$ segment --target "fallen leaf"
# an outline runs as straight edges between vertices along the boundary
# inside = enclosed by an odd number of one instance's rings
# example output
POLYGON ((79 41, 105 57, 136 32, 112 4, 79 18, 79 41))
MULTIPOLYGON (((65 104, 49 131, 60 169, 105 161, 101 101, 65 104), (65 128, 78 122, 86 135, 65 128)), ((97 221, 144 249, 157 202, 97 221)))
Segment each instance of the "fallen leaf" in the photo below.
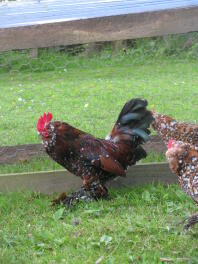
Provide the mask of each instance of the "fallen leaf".
POLYGON ((100 256, 96 261, 95 264, 99 264, 104 258, 104 255, 100 256))
POLYGON ((65 210, 65 208, 61 208, 57 210, 53 215, 53 219, 56 221, 62 218, 63 216, 63 214, 65 210))
POLYGON ((100 243, 105 243, 103 244, 107 245, 112 241, 112 237, 107 235, 103 235, 100 239, 100 243))

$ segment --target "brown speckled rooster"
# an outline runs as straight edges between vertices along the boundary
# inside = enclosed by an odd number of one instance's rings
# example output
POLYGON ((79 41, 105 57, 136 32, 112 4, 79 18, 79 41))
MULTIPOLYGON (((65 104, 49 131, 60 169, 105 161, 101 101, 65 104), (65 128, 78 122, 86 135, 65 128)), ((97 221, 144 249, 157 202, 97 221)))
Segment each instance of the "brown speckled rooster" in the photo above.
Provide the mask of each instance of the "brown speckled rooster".
MULTIPOLYGON (((198 206, 198 152, 196 147, 187 143, 182 142, 180 141, 170 140, 168 144, 168 149, 166 153, 166 156, 168 160, 170 168, 172 172, 177 174, 178 176, 179 184, 184 192, 192 198, 198 206)), ((184 228, 186 230, 191 226, 198 222, 198 213, 197 213, 188 218, 187 222, 184 228)))
POLYGON ((37 130, 41 137, 46 151, 49 156, 72 173, 82 178, 83 184, 82 188, 78 191, 71 194, 70 196, 63 195, 56 201, 58 202, 62 201, 68 206, 76 203, 79 199, 84 200, 98 199, 103 197, 107 197, 108 191, 105 186, 105 182, 117 176, 125 176, 127 167, 133 165, 139 160, 146 157, 146 153, 141 144, 149 139, 150 132, 148 129, 153 119, 151 112, 146 109, 147 101, 140 99, 132 99, 125 104, 121 112, 115 125, 112 130, 105 139, 99 139, 76 128, 75 128, 64 122, 56 121, 52 122, 52 113, 46 113, 40 117, 37 124, 37 130))
POLYGON ((188 143, 194 145, 198 147, 198 125, 194 124, 190 124, 182 122, 178 122, 174 119, 171 117, 161 114, 152 111, 153 116, 154 120, 151 125, 151 126, 161 137, 166 144, 168 144, 168 141, 171 139, 188 143))

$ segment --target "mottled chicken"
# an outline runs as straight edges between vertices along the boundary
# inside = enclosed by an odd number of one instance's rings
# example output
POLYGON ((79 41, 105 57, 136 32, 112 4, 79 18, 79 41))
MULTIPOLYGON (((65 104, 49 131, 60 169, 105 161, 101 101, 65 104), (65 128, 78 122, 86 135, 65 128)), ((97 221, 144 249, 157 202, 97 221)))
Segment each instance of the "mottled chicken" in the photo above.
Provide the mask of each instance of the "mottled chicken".
POLYGON ((174 119, 171 117, 161 114, 152 111, 154 120, 151 125, 151 126, 161 137, 166 144, 168 144, 168 141, 171 139, 188 143, 194 145, 198 147, 198 125, 194 124, 190 124, 182 122, 178 122, 174 119))
POLYGON ((77 176, 81 177, 83 182, 82 188, 78 191, 73 193, 69 196, 63 195, 57 201, 61 200, 68 206, 75 203, 80 200, 88 200, 97 199, 108 196, 108 191, 105 186, 105 182, 117 176, 125 176, 128 166, 134 165, 139 160, 146 157, 146 153, 141 144, 149 139, 150 132, 148 129, 153 120, 151 112, 146 109, 147 105, 147 101, 142 99, 132 99, 125 104, 121 112, 115 125, 112 130, 105 139, 99 139, 76 128, 64 122, 56 121, 52 122, 52 113, 46 113, 40 117, 37 124, 37 130, 42 139, 45 150, 50 157, 69 171, 77 176))
MULTIPOLYGON (((179 182, 179 184, 184 192, 192 198, 198 206, 198 152, 197 147, 181 141, 170 140, 168 143, 168 149, 166 153, 166 156, 168 160, 170 168, 172 172, 177 174, 179 182)), ((187 222, 184 227, 186 229, 198 222, 198 213, 197 213, 188 218, 187 222)))

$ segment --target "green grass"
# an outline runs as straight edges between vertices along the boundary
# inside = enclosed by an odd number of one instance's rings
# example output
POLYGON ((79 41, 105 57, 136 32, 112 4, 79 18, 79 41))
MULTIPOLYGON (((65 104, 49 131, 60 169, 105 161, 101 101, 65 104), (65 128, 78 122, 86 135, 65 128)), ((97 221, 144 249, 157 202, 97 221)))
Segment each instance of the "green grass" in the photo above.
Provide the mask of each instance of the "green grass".
MULTIPOLYGON (((105 50, 102 54, 88 58, 81 56, 71 56, 62 52, 40 51, 39 59, 30 60, 26 52, 11 52, 0 54, 0 146, 40 142, 35 127, 39 115, 45 111, 50 111, 54 114, 54 118, 66 121, 97 136, 104 137, 112 127, 125 101, 136 96, 145 98, 149 100, 150 106, 154 104, 156 110, 172 115, 181 120, 197 121, 196 105, 198 92, 198 46, 194 38, 198 37, 193 33, 189 38, 193 43, 188 49, 184 48, 186 41, 186 36, 170 37, 167 44, 162 38, 153 39, 137 40, 133 43, 133 48, 127 50, 126 54, 121 53, 114 57, 110 50, 105 50)), ((196 212, 197 208, 189 198, 175 185, 166 187, 149 185, 142 187, 111 191, 111 200, 80 204, 66 214, 62 207, 51 208, 50 202, 56 194, 50 196, 27 192, 0 194, 0 263, 4 264, 49 263, 94 263, 101 258, 101 264, 127 263, 162 263, 163 257, 174 263, 198 263, 197 243, 198 235, 198 225, 185 234, 179 222, 186 217, 196 212)), ((30 172, 35 171, 60 169, 61 167, 45 156, 29 162, 21 162, 10 165, 0 165, 0 173, 30 172)), ((148 157, 140 162, 165 161, 165 156, 149 153, 148 157)))
POLYGON ((19 173, 27 172, 28 173, 38 171, 42 171, 59 170, 64 168, 49 158, 47 157, 40 157, 38 158, 33 158, 32 160, 20 162, 22 161, 20 161, 16 163, 10 164, 1 164, 0 167, 0 174, 4 174, 19 173))
POLYGON ((198 60, 193 58, 189 58, 178 56, 143 57, 132 54, 121 55, 113 57, 108 54, 103 54, 92 58, 82 57, 71 57, 64 53, 53 54, 44 52, 39 58, 35 67, 31 68, 31 64, 26 54, 22 55, 18 54, 17 61, 17 65, 11 64, 12 67, 6 72, 4 67, 0 74, 1 81, 0 86, 1 91, 0 98, 0 145, 11 145, 31 143, 38 143, 39 141, 35 128, 39 115, 46 111, 51 111, 56 119, 64 120, 80 128, 97 136, 104 137, 112 127, 118 115, 121 108, 126 101, 133 97, 142 97, 148 99, 150 106, 154 104, 156 110, 172 115, 179 119, 193 121, 197 120, 197 114, 196 107, 191 107, 196 105, 198 93, 198 60), (45 63, 54 65, 52 68, 45 66, 45 63))
POLYGON ((76 263, 94 263, 101 257, 104 259, 99 263, 162 263, 159 258, 167 258, 172 260, 172 263, 198 263, 197 241, 198 237, 198 225, 184 235, 182 225, 177 225, 181 220, 195 212, 197 208, 189 198, 175 185, 166 187, 149 185, 147 186, 116 191, 111 191, 111 199, 106 201, 92 202, 85 204, 79 204, 77 207, 65 214, 63 209, 50 207, 50 201, 53 196, 46 196, 27 192, 23 193, 18 193, 0 194, 0 201, 1 224, 0 233, 0 261, 2 264, 13 263, 76 263), (76 226, 74 222, 78 223, 76 226))
MULTIPOLYGON (((124 103, 132 97, 140 97, 148 99, 150 109, 153 103, 156 110, 171 115, 181 120, 197 121, 197 111, 196 107, 198 94, 198 49, 197 42, 198 34, 194 33, 187 36, 183 35, 178 37, 169 37, 168 42, 164 42, 162 38, 144 39, 135 41, 132 48, 127 49, 126 53, 121 52, 115 56, 107 46, 103 53, 90 57, 86 57, 82 55, 74 56, 64 52, 57 52, 53 49, 40 50, 38 59, 30 59, 27 51, 16 52, 9 52, 0 54, 0 142, 0 146, 34 143, 40 143, 36 130, 36 124, 39 116, 45 111, 51 111, 56 119, 63 120, 98 137, 104 137, 111 129, 124 103), (189 40, 193 41, 189 48, 184 47, 189 40)), ((27 163, 26 169, 29 171, 42 168, 41 162, 37 161, 31 164, 27 163)), ((46 160, 44 168, 49 169, 55 165, 46 160)), ((18 172, 25 164, 12 165, 18 172)), ((0 174, 5 172, 4 166, 0 166, 0 174)), ((164 159, 154 156, 152 161, 164 159)))
MULTIPOLYGON (((19 173, 26 172, 45 171, 56 170, 65 169, 48 157, 38 157, 40 158, 35 158, 29 161, 18 162, 13 164, 1 164, 0 167, 0 174, 19 173)), ((166 161, 165 155, 163 154, 148 153, 148 155, 145 159, 141 160, 138 164, 145 163, 154 162, 162 162, 166 161)))

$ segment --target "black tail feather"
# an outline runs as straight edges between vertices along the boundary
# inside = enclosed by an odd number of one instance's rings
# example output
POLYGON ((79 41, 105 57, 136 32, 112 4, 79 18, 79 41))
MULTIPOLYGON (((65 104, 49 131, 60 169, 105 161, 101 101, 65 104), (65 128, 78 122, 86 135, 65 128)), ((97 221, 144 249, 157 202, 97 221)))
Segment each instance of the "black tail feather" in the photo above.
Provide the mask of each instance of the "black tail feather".
POLYGON ((147 154, 145 150, 139 145, 136 149, 135 152, 135 156, 134 154, 135 160, 136 162, 144 158, 146 158, 147 154))
POLYGON ((131 122, 132 121, 136 121, 141 120, 141 119, 143 115, 140 113, 129 113, 127 114, 122 117, 121 118, 120 123, 123 125, 125 125, 131 122))
POLYGON ((131 135, 132 139, 135 135, 136 136, 140 138, 144 141, 148 141, 150 132, 148 128, 153 120, 152 113, 146 109, 146 108, 148 104, 146 100, 141 99, 137 98, 138 99, 133 99, 127 102, 124 106, 120 114, 116 123, 116 127, 117 127, 119 131, 125 134, 131 135))
POLYGON ((149 140, 149 136, 143 129, 137 128, 135 128, 132 130, 135 136, 138 136, 142 138, 145 142, 149 140))
MULTIPOLYGON (((136 98, 137 99, 132 99, 125 104, 119 115, 118 119, 116 123, 119 123, 120 122, 122 117, 129 113, 133 113, 138 110, 141 109, 146 109, 147 103, 148 105, 147 101, 142 99, 136 98)), ((139 110, 138 112, 140 113, 139 110)))

